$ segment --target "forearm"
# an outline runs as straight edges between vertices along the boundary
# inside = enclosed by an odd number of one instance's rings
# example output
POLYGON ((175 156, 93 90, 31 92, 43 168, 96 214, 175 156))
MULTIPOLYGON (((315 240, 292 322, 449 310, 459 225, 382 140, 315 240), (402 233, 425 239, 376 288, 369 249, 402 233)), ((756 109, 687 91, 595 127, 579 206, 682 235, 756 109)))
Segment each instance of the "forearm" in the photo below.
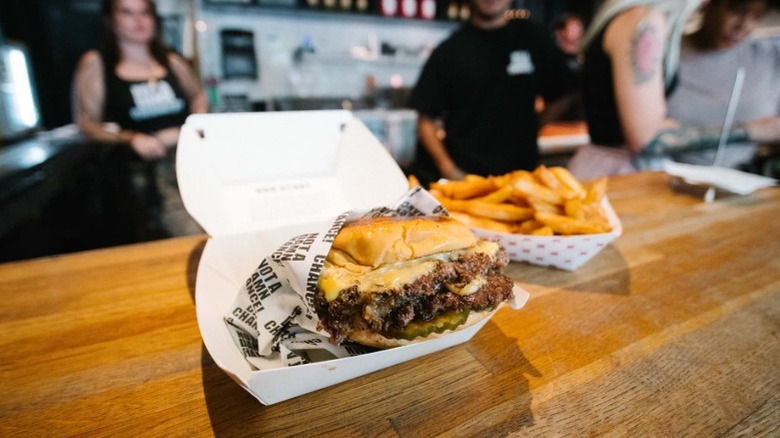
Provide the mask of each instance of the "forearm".
POLYGON ((91 121, 86 121, 82 120, 78 122, 79 128, 83 135, 90 140, 101 143, 114 144, 130 144, 137 132, 129 130, 124 130, 115 125, 109 125, 102 123, 91 121))
MULTIPOLYGON (((640 155, 657 157, 718 148, 720 140, 722 128, 715 126, 702 126, 680 125, 678 126, 661 129, 649 143, 641 151, 640 155)), ((739 127, 731 130, 728 135, 727 143, 745 142, 750 140, 748 133, 744 128, 739 127)))
POLYGON ((190 112, 194 114, 197 113, 204 113, 208 112, 208 105, 205 93, 199 91, 192 99, 189 106, 190 108, 190 112))
POLYGON ((180 132, 180 127, 169 127, 156 132, 153 136, 158 139, 161 143, 167 147, 172 147, 177 145, 180 132))

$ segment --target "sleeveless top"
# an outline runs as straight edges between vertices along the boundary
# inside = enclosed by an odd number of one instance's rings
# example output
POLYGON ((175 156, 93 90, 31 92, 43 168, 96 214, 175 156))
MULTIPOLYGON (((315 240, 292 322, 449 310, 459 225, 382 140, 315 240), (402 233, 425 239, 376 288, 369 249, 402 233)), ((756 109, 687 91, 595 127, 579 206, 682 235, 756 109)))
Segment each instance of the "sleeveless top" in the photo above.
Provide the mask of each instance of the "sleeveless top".
POLYGON ((122 79, 117 76, 114 68, 108 68, 104 63, 104 80, 106 93, 103 112, 105 121, 118 123, 121 128, 146 133, 151 133, 165 128, 181 126, 189 114, 189 108, 184 94, 179 82, 168 66, 166 66, 166 75, 160 79, 148 81, 129 81, 122 79))
MULTIPOLYGON (((606 26, 594 39, 586 50, 584 63, 582 68, 583 98, 586 118, 591 142, 596 145, 614 147, 622 147, 625 143, 625 136, 620 121, 614 88, 612 61, 603 49, 603 42, 606 26)), ((676 71, 674 77, 666 88, 665 95, 669 96, 676 86, 678 77, 676 71)))

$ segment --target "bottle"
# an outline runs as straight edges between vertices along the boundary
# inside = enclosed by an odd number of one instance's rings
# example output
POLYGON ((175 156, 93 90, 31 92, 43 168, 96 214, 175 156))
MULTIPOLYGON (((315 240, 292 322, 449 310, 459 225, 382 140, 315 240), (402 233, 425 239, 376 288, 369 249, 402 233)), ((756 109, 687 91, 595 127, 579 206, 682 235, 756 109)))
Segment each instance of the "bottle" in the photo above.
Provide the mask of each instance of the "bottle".
POLYGON ((459 20, 460 5, 458 0, 450 0, 447 9, 447 18, 452 21, 456 21, 459 20))
POLYGON ((432 20, 436 18, 437 4, 436 0, 419 0, 419 6, 418 17, 427 20, 432 20))
POLYGON ((460 5, 459 14, 458 19, 464 21, 468 21, 470 17, 471 13, 470 8, 468 1, 463 1, 460 5))
POLYGON ((205 81, 207 91, 209 111, 213 112, 218 112, 221 108, 220 96, 219 89, 219 81, 216 76, 211 75, 205 81))
POLYGON ((417 0, 400 0, 401 6, 401 15, 405 18, 414 18, 418 13, 418 4, 417 0))
POLYGON ((355 3, 355 10, 359 13, 365 13, 368 11, 369 7, 369 1, 367 0, 356 0, 355 3))
POLYGON ((398 0, 380 0, 380 11, 381 15, 388 17, 392 16, 396 16, 398 13, 398 0))

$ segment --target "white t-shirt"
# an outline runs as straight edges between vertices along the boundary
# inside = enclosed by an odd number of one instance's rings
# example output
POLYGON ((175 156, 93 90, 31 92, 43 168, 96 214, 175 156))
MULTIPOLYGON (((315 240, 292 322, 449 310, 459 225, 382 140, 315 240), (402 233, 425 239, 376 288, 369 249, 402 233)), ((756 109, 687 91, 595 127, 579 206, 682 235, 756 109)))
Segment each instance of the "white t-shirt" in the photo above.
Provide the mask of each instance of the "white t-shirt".
MULTIPOLYGON (((723 125, 738 69, 741 65, 747 70, 735 117, 736 123, 780 114, 780 48, 769 39, 756 39, 748 38, 739 45, 727 50, 700 51, 693 47, 688 40, 683 41, 680 60, 679 83, 674 93, 667 101, 668 114, 670 118, 697 125, 723 125)), ((750 160, 754 151, 753 145, 731 145, 727 147, 724 165, 733 167, 750 160)), ((682 155, 678 160, 697 164, 712 165, 716 151, 707 151, 682 155)))

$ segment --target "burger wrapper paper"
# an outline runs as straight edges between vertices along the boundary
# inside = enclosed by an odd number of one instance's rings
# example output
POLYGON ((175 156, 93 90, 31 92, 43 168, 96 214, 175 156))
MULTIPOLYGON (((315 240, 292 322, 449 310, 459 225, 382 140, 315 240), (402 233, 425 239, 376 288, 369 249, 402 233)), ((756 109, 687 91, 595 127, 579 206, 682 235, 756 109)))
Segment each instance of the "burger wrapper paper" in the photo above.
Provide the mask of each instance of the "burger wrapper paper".
MULTIPOLYGON (((375 351, 371 348, 347 342, 337 346, 330 343, 326 332, 317 330, 318 319, 314 305, 318 281, 327 255, 335 237, 344 224, 361 218, 380 217, 441 216, 448 214, 438 201, 422 188, 418 187, 410 190, 399 200, 392 205, 367 210, 347 212, 312 227, 311 232, 293 237, 262 260, 239 291, 232 306, 232 311, 224 317, 232 337, 246 359, 255 368, 261 370, 353 356, 375 351)), ((529 294, 515 285, 514 300, 508 304, 515 309, 523 306, 529 294)))

